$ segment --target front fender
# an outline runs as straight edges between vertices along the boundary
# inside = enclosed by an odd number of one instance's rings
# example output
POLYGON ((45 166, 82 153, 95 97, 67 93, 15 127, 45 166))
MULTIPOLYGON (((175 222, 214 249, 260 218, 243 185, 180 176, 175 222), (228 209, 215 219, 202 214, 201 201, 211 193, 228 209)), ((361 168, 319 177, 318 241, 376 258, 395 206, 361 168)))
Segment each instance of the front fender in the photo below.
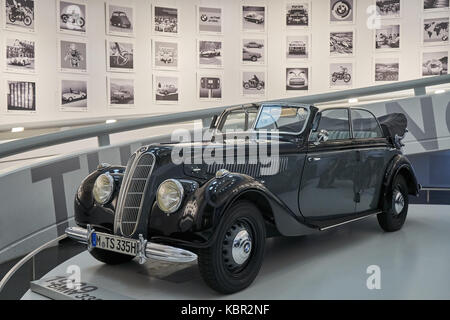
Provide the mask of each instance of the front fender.
POLYGON ((383 196, 386 197, 390 190, 390 187, 393 181, 398 174, 402 174, 405 178, 408 185, 408 190, 410 195, 418 196, 420 189, 420 185, 419 185, 412 165, 406 156, 402 154, 395 155, 389 163, 386 170, 383 182, 383 196))
POLYGON ((79 226, 84 227, 89 224, 98 229, 113 233, 114 215, 121 184, 125 170, 125 166, 110 166, 106 167, 101 167, 87 176, 81 183, 74 200, 74 213, 75 221, 79 226), (106 172, 110 173, 114 180, 115 184, 114 193, 110 202, 104 205, 100 205, 95 202, 92 195, 93 186, 98 176, 106 172))

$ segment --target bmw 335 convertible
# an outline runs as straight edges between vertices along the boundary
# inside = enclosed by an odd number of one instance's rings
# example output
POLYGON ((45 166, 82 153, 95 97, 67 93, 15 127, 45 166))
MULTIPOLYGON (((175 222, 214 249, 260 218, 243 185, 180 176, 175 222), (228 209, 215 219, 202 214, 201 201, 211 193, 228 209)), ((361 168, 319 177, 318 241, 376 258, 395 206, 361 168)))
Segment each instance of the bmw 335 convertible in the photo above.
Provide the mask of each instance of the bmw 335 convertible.
POLYGON ((299 236, 323 231, 375 215, 383 231, 392 232, 401 229, 407 216, 409 195, 417 196, 420 188, 411 164, 401 151, 403 138, 407 131, 406 117, 402 114, 393 114, 377 118, 369 111, 358 108, 304 106, 306 105, 274 104, 249 105, 228 109, 212 121, 212 135, 204 141, 147 145, 133 153, 126 166, 103 164, 84 179, 75 197, 75 219, 77 226, 66 229, 68 236, 86 244, 93 257, 107 264, 121 264, 137 258, 141 264, 151 259, 183 263, 197 260, 201 275, 208 285, 219 292, 228 294, 242 290, 249 286, 257 276, 263 261, 266 238, 276 236, 299 236), (233 161, 208 163, 189 158, 181 163, 173 162, 174 150, 201 150, 200 154, 213 146, 216 155, 222 151, 224 159, 230 150, 244 148, 245 152, 234 154, 233 161), (253 161, 251 150, 256 150, 268 143, 269 161, 253 161))

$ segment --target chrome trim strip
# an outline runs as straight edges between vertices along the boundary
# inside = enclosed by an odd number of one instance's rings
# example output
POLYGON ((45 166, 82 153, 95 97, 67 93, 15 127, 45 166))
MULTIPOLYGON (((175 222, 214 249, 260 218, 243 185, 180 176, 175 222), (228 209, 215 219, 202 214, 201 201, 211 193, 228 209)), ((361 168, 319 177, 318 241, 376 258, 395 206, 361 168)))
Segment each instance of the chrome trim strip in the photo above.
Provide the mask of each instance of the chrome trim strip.
POLYGON ((320 231, 324 231, 327 230, 340 226, 353 222, 361 220, 365 218, 371 217, 371 216, 380 214, 383 211, 376 211, 378 212, 371 213, 367 215, 350 220, 334 225, 322 228, 319 228, 320 231))
MULTIPOLYGON (((145 263, 147 259, 152 259, 161 261, 183 263, 192 262, 197 259, 197 255, 190 251, 171 246, 150 242, 146 240, 140 234, 139 240, 141 248, 138 253, 139 263, 145 263)), ((90 236, 88 229, 77 227, 68 227, 65 231, 64 237, 68 237, 81 243, 88 244, 90 236)), ((92 228, 90 232, 94 232, 92 228)))

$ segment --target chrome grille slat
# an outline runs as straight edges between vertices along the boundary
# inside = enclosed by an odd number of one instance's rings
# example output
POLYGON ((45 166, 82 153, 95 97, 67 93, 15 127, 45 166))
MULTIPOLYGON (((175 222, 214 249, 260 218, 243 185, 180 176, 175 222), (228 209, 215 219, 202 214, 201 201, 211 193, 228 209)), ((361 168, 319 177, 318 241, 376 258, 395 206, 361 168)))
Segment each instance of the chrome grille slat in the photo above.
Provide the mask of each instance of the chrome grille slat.
POLYGON ((128 237, 133 235, 137 228, 137 225, 141 214, 144 197, 148 181, 154 167, 155 161, 154 155, 150 153, 140 153, 139 151, 131 157, 126 170, 118 200, 115 221, 115 233, 119 232, 124 236, 128 237))

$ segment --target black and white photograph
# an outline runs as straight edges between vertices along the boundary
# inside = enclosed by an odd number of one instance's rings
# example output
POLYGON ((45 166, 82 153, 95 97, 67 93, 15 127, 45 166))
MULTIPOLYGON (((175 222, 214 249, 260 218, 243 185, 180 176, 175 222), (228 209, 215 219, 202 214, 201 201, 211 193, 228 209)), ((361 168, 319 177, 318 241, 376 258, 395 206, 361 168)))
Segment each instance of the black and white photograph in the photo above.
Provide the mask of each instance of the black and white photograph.
POLYGON ((423 52, 422 57, 422 76, 436 76, 448 74, 448 59, 449 55, 448 51, 434 51, 432 52, 423 52))
POLYGON ((290 3, 286 4, 286 26, 289 28, 306 27, 310 27, 311 11, 311 5, 309 1, 298 1, 300 2, 290 3))
POLYGON ((68 40, 59 40, 59 52, 60 56, 59 60, 60 66, 60 72, 87 73, 87 43, 79 40, 74 41, 68 40))
POLYGON ((35 0, 5 0, 3 9, 5 14, 4 18, 5 28, 13 30, 31 32, 35 32, 35 0))
POLYGON ((212 7, 198 6, 197 16, 198 22, 198 30, 200 33, 211 34, 222 34, 222 8, 218 7, 212 7))
POLYGON ((218 74, 206 74, 200 73, 197 75, 198 91, 198 96, 200 100, 211 101, 218 100, 222 100, 222 76, 218 74))
POLYGON ((22 38, 17 38, 8 36, 5 40, 6 44, 6 57, 5 61, 6 65, 6 71, 18 72, 35 73, 35 42, 31 40, 22 38))
POLYGON ((242 64, 261 65, 265 65, 266 61, 266 51, 267 47, 266 44, 265 39, 257 39, 253 38, 247 39, 247 38, 242 40, 242 64))
POLYGON ((355 19, 355 6, 356 0, 330 0, 330 23, 346 23, 353 24, 355 19))
POLYGON ((88 105, 88 82, 85 80, 63 79, 62 78, 60 86, 60 104, 61 110, 66 111, 87 111, 88 105))
POLYGON ((107 70, 115 72, 134 72, 134 43, 130 42, 123 42, 107 40, 107 70))
POLYGON ((135 94, 134 92, 135 88, 133 79, 121 78, 116 78, 108 77, 108 104, 113 107, 134 107, 134 98, 135 94))
POLYGON ((374 69, 375 73, 374 80, 376 82, 388 82, 399 81, 399 73, 400 59, 395 57, 390 58, 376 58, 374 61, 374 69))
POLYGON ((435 11, 448 10, 449 8, 449 0, 423 0, 423 7, 425 11, 435 11))
POLYGON ((330 63, 330 88, 345 87, 349 88, 353 86, 353 63, 349 62, 339 62, 335 63, 330 63))
POLYGON ((135 23, 134 13, 135 11, 133 6, 116 5, 115 3, 106 3, 106 31, 108 35, 122 36, 133 37, 135 33, 135 23))
POLYGON ((79 35, 86 35, 87 29, 87 4, 83 1, 58 1, 59 10, 58 11, 58 21, 59 31, 63 33, 67 33, 79 35))
POLYGON ((376 0, 376 5, 377 13, 380 18, 400 18, 401 16, 401 4, 402 0, 376 0))
POLYGON ((305 67, 290 67, 286 69, 286 91, 305 91, 309 90, 310 82, 310 77, 309 68, 305 67))
POLYGON ((248 6, 244 5, 242 8, 242 30, 245 32, 266 32, 266 6, 248 6))
POLYGON ((152 45, 153 51, 153 65, 154 69, 161 69, 176 70, 178 67, 178 42, 170 41, 166 41, 154 40, 152 45))
POLYGON ((242 94, 245 96, 265 96, 266 92, 266 73, 263 71, 253 71, 242 71, 242 94))
POLYGON ((155 103, 160 104, 177 104, 179 100, 179 78, 176 76, 160 74, 153 76, 153 86, 155 103))
POLYGON ((36 82, 32 81, 21 81, 7 80, 7 111, 30 112, 36 112, 36 82))
POLYGON ((354 54, 354 47, 355 47, 354 43, 355 37, 354 38, 355 31, 342 31, 338 32, 330 32, 330 56, 350 56, 354 54))
POLYGON ((179 28, 178 30, 179 22, 178 8, 173 8, 157 6, 153 6, 153 30, 154 34, 165 35, 170 35, 175 36, 179 34, 179 28))
POLYGON ((310 55, 310 41, 311 37, 308 35, 300 35, 296 36, 286 36, 286 60, 292 60, 301 59, 305 60, 309 59, 310 55))
POLYGON ((424 45, 449 45, 449 16, 441 18, 432 18, 424 19, 423 26, 423 41, 424 45))
POLYGON ((396 50, 400 48, 400 25, 383 25, 375 31, 375 50, 379 51, 396 50))
POLYGON ((222 51, 223 41, 198 40, 198 63, 199 67, 204 68, 223 68, 223 58, 222 51))

